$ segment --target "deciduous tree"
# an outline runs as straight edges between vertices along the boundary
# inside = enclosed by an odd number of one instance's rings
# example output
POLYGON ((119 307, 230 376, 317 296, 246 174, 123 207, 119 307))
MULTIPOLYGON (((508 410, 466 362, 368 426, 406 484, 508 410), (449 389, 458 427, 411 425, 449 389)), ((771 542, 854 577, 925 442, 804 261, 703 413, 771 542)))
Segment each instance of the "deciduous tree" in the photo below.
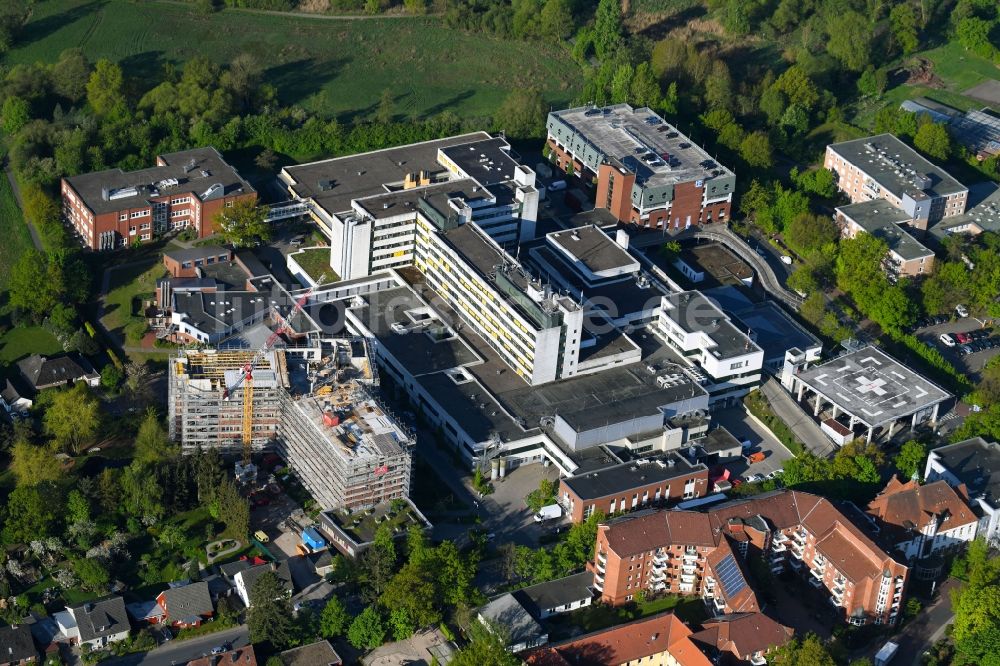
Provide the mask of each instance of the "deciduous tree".
POLYGON ((58 391, 54 395, 51 403, 47 409, 43 418, 44 430, 54 438, 57 443, 70 453, 78 455, 93 442, 100 424, 100 404, 84 382, 77 382, 72 388, 58 391))
POLYGON ((354 619, 349 628, 347 636, 349 641, 355 648, 369 650, 380 646, 385 641, 386 629, 381 614, 376 606, 372 605, 367 607, 354 619))
POLYGON ((268 206, 258 205, 256 201, 244 198, 236 200, 233 205, 222 209, 216 216, 215 221, 216 227, 226 242, 238 247, 253 247, 270 240, 273 232, 271 225, 266 221, 268 206))

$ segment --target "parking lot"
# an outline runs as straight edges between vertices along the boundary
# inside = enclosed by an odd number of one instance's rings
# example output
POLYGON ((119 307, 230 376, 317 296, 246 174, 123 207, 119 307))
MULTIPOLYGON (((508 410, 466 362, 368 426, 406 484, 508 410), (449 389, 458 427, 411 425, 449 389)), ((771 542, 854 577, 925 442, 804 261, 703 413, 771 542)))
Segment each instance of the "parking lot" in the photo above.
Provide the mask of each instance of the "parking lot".
POLYGON ((300 509, 299 505, 286 494, 283 493, 275 497, 270 497, 270 503, 265 506, 252 506, 250 516, 251 534, 261 530, 268 536, 269 542, 265 544, 270 552, 278 559, 286 559, 296 554, 295 546, 299 539, 297 535, 291 532, 281 529, 281 524, 286 521, 293 512, 300 509))
POLYGON ((520 545, 537 546, 542 535, 554 531, 566 522, 565 516, 562 520, 552 520, 536 524, 532 513, 524 503, 524 496, 539 487, 540 481, 544 478, 556 481, 559 477, 559 470, 554 466, 545 467, 541 464, 527 464, 509 472, 502 481, 498 480, 493 483, 494 492, 481 499, 480 503, 486 513, 482 526, 489 533, 495 534, 494 540, 498 543, 514 542, 520 545))
POLYGON ((712 415, 712 426, 723 425, 738 441, 750 440, 752 452, 764 452, 765 456, 763 461, 748 465, 744 459, 723 464, 735 474, 745 479, 755 474, 766 476, 775 470, 783 468, 785 462, 794 457, 767 429, 753 420, 742 406, 714 411, 712 415))
MULTIPOLYGON (((940 336, 946 333, 954 336, 955 334, 983 330, 982 324, 978 320, 971 318, 963 318, 920 329, 916 333, 917 337, 940 351, 946 360, 954 364, 956 368, 968 374, 974 381, 979 379, 978 374, 989 361, 1000 353, 1000 346, 966 355, 961 355, 959 343, 952 347, 941 342, 940 336)), ((990 337, 1000 337, 1000 332, 995 329, 986 329, 990 331, 990 337)))

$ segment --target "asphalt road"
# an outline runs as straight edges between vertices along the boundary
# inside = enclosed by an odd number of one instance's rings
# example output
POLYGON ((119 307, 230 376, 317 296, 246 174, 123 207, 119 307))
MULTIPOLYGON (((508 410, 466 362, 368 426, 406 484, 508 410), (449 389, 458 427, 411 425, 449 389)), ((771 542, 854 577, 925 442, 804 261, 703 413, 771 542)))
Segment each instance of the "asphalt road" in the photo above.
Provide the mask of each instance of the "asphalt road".
POLYGON ((101 663, 109 666, 175 666, 209 654, 214 647, 230 642, 234 648, 248 645, 248 629, 246 625, 241 625, 234 628, 191 639, 180 641, 175 639, 147 653, 137 653, 107 660, 101 663))

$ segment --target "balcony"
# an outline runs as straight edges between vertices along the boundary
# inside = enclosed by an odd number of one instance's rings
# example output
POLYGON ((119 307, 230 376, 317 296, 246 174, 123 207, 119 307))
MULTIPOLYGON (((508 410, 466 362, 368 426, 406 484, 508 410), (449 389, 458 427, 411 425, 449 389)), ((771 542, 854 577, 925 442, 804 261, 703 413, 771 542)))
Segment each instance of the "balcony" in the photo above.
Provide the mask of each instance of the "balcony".
POLYGON ((693 574, 683 574, 679 577, 682 584, 693 584, 697 577, 693 574))
POLYGON ((726 605, 724 600, 720 598, 714 598, 712 604, 717 611, 721 613, 725 611, 726 605))
POLYGON ((804 546, 797 544, 793 544, 790 550, 791 553, 796 559, 801 560, 803 557, 804 550, 804 546))
POLYGON ((650 580, 654 582, 658 582, 665 581, 666 577, 663 571, 655 571, 650 575, 650 580))
POLYGON ((694 574, 697 570, 697 566, 694 564, 686 564, 681 567, 682 574, 694 574))
POLYGON ((601 551, 602 552, 598 552, 596 560, 599 565, 605 565, 607 561, 607 557, 605 552, 601 551))
POLYGON ((785 541, 779 542, 776 541, 772 543, 771 551, 774 553, 782 553, 787 551, 788 549, 785 541))
POLYGON ((782 532, 777 532, 773 538, 772 543, 777 544, 783 544, 787 542, 788 538, 786 534, 782 532))
POLYGON ((810 576, 808 581, 813 587, 818 589, 823 587, 823 581, 813 576, 810 576))
POLYGON ((662 565, 666 563, 669 559, 668 553, 664 552, 657 552, 653 557, 654 564, 662 565))

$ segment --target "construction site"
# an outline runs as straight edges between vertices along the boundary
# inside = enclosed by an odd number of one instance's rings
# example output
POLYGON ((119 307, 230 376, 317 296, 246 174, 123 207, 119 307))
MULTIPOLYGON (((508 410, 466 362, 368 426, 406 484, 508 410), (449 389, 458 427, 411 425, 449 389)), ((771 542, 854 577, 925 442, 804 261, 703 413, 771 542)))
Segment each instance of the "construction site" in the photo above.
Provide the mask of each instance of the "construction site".
POLYGON ((242 459, 236 463, 236 479, 252 484, 256 471, 251 458, 257 453, 271 449, 283 458, 322 509, 366 509, 386 501, 408 498, 415 436, 395 419, 377 398, 377 378, 370 361, 368 345, 363 339, 342 339, 324 341, 321 361, 311 362, 268 341, 261 349, 183 349, 171 360, 169 375, 169 434, 187 452, 214 448, 242 459))

